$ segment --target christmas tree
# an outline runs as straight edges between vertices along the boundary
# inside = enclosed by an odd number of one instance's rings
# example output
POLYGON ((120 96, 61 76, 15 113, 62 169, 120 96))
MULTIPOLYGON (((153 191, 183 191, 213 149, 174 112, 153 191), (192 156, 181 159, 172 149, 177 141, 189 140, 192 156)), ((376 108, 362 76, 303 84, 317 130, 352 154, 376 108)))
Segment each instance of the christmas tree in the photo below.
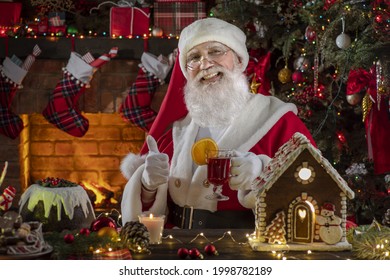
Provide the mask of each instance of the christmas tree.
POLYGON ((268 239, 268 243, 275 244, 275 243, 280 244, 286 244, 286 240, 285 235, 286 237, 286 233, 285 226, 286 228, 285 219, 285 215, 283 211, 277 213, 275 218, 272 220, 271 224, 267 226, 265 233, 265 237, 268 239))
POLYGON ((389 1, 380 0, 366 1, 362 0, 340 1, 335 0, 289 1, 249 0, 245 1, 227 0, 215 1, 215 5, 210 11, 210 16, 218 17, 234 24, 244 30, 247 36, 247 43, 252 55, 260 54, 257 59, 267 51, 271 52, 270 68, 267 72, 266 81, 249 73, 252 84, 251 88, 256 88, 268 81, 271 85, 270 93, 287 102, 295 103, 298 108, 298 114, 310 130, 320 150, 346 180, 355 192, 357 198, 352 201, 350 212, 356 216, 358 223, 370 223, 374 218, 381 221, 386 209, 390 208, 389 186, 390 176, 390 161, 382 158, 390 158, 390 150, 384 142, 388 132, 379 135, 371 132, 390 128, 389 97, 389 78, 390 22, 389 1), (372 154, 371 148, 378 149, 372 154))

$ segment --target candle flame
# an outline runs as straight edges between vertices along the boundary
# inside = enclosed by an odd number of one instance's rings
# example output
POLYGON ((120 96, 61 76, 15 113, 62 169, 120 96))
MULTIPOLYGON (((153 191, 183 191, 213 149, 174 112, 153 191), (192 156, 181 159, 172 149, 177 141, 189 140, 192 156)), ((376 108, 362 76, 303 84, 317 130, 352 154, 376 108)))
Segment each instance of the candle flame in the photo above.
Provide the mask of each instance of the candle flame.
POLYGON ((150 219, 153 219, 153 215, 152 212, 149 216, 150 219))

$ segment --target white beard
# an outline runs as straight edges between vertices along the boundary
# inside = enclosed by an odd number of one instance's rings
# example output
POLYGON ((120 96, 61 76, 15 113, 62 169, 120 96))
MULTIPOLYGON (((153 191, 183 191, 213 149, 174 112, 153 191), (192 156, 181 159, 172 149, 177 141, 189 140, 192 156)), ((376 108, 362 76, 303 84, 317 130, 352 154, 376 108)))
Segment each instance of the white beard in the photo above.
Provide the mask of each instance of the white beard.
POLYGON ((209 70, 201 71, 193 80, 188 81, 184 89, 184 97, 186 105, 190 115, 196 124, 202 127, 228 127, 232 122, 240 113, 251 95, 249 91, 248 82, 245 75, 237 70, 230 71, 222 67, 214 66, 209 70), (215 71, 223 73, 222 78, 214 83, 208 84, 204 84, 200 82, 201 77, 209 73, 215 73, 215 71))

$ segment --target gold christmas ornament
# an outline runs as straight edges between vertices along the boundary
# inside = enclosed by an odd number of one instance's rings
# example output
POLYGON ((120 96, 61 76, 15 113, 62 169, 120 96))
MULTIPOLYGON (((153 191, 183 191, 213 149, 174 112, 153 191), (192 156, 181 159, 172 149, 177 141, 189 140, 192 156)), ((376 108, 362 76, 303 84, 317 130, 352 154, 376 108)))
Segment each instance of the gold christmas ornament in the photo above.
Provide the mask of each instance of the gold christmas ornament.
POLYGON ((291 80, 292 71, 285 66, 284 68, 279 71, 278 76, 279 81, 284 84, 290 82, 291 80))
POLYGON ((371 99, 369 94, 366 94, 363 99, 362 104, 363 114, 363 118, 362 120, 364 123, 372 107, 373 103, 371 99))
POLYGON ((97 235, 101 237, 105 236, 107 237, 114 238, 118 237, 118 233, 115 228, 109 227, 102 227, 102 228, 98 230, 97 235))

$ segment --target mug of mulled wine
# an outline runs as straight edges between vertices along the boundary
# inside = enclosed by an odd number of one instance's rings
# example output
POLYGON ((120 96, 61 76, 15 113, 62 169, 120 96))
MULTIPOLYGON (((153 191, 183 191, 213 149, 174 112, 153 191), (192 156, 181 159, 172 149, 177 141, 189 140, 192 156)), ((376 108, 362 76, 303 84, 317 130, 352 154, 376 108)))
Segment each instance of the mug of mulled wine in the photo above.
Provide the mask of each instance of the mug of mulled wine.
POLYGON ((220 149, 216 150, 206 150, 207 174, 207 179, 209 183, 213 185, 213 193, 206 196, 207 199, 220 201, 224 201, 229 199, 229 197, 222 194, 223 189, 223 185, 227 183, 230 177, 231 159, 233 155, 233 150, 229 149, 220 149))

